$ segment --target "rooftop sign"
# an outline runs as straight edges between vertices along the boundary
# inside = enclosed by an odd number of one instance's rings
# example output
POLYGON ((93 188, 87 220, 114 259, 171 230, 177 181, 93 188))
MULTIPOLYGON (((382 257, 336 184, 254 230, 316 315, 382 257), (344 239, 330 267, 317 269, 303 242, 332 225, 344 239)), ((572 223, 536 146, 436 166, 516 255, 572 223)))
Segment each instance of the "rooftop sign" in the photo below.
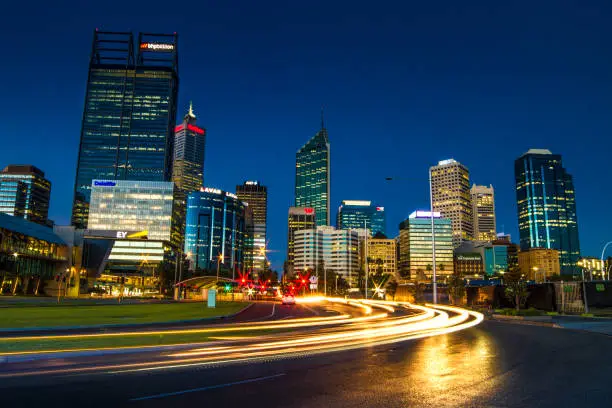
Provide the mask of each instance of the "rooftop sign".
POLYGON ((110 181, 104 181, 94 180, 93 183, 94 186, 105 187, 107 187, 116 186, 116 182, 110 181))
POLYGON ((174 50, 174 44, 164 43, 153 42, 150 42, 146 43, 142 43, 140 44, 140 48, 141 50, 152 51, 160 51, 165 52, 174 50))
MULTIPOLYGON (((432 212, 428 211, 417 210, 410 214, 409 217, 410 219, 419 218, 432 218, 432 212)), ((441 216, 440 212, 433 212, 433 218, 441 218, 441 216)))

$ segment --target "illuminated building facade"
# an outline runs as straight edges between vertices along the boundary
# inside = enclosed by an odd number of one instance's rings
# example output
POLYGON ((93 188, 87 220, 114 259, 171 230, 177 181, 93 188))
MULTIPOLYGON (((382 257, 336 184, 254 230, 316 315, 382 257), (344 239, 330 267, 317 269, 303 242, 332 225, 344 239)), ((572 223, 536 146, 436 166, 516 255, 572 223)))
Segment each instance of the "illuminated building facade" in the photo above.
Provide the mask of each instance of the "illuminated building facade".
POLYGON ((146 237, 150 240, 171 242, 174 186, 172 182, 135 181, 117 180, 93 180, 91 188, 90 214, 88 221, 88 230, 95 230, 138 232, 147 231, 146 237))
POLYGON ((337 227, 340 229, 363 229, 366 224, 373 237, 376 233, 386 234, 386 223, 384 207, 373 205, 371 201, 353 200, 344 200, 338 209, 337 218, 337 227))
POLYGON ((462 276, 468 276, 483 275, 483 265, 482 258, 480 253, 456 253, 454 256, 454 272, 462 276))
POLYGON ((492 185, 488 186, 473 185, 470 191, 473 213, 473 217, 474 239, 480 241, 492 241, 496 239, 496 224, 495 209, 494 190, 492 185))
POLYGON ((559 250, 543 248, 531 248, 527 250, 521 250, 518 255, 519 270, 527 280, 542 281, 544 277, 549 277, 553 275, 560 275, 561 271, 560 264, 560 255, 559 250))
POLYGON ((206 130, 196 125, 197 118, 194 113, 192 104, 190 104, 189 112, 183 117, 183 122, 175 127, 174 138, 173 180, 179 190, 187 194, 193 191, 197 191, 203 186, 206 134, 206 130))
POLYGON ((92 180, 103 180, 171 181, 172 168, 176 103, 178 88, 178 68, 177 35, 139 34, 135 52, 133 34, 96 31, 94 33, 80 139, 72 217, 72 224, 79 228, 86 228, 88 217, 92 180))
POLYGON ((245 250, 245 266, 248 270, 252 270, 255 277, 258 273, 264 269, 266 260, 266 252, 267 240, 266 236, 267 230, 267 187, 256 181, 246 181, 241 185, 236 185, 236 194, 241 201, 248 204, 248 208, 252 213, 252 221, 247 223, 247 242, 245 250))
POLYGON ((41 282, 52 279, 56 273, 63 273, 68 264, 68 248, 65 242, 54 233, 52 229, 26 220, 23 218, 0 213, 0 294, 24 293, 29 294, 38 294, 38 289, 44 287, 41 282))
POLYGON ((0 172, 0 212, 43 225, 47 225, 51 190, 51 182, 45 178, 44 172, 32 165, 9 165, 0 172))
MULTIPOLYGON (((400 274, 404 279, 423 280, 430 280, 433 274, 431 212, 427 211, 416 211, 409 215, 408 219, 400 223, 399 248, 399 262, 400 274)), ((436 257, 437 277, 453 274, 453 239, 452 220, 442 217, 440 213, 434 212, 435 253, 436 257)))
POLYGON ((336 273, 346 279, 350 286, 356 286, 359 268, 359 238, 356 230, 338 230, 330 226, 319 226, 312 229, 295 231, 295 243, 294 250, 295 254, 294 267, 296 272, 322 276, 324 270, 336 273))
POLYGON ((201 273, 216 273, 217 261, 220 268, 231 276, 243 270, 244 254, 246 239, 245 205, 235 194, 206 186, 199 191, 190 193, 187 198, 187 211, 184 249, 190 262, 190 268, 201 273))
POLYGON ((453 236, 453 242, 456 247, 463 241, 473 239, 474 234, 472 209, 469 174, 468 168, 453 159, 447 159, 439 162, 437 166, 432 166, 430 170, 431 184, 433 200, 433 208, 435 212, 440 212, 443 217, 452 220, 453 236))
POLYGON ((315 209, 316 221, 316 226, 330 225, 330 145, 327 132, 322 119, 321 124, 321 128, 305 145, 300 148, 296 155, 295 207, 306 207, 315 209))
POLYGON ((381 272, 384 274, 389 274, 397 277, 397 244, 395 239, 381 238, 371 238, 367 240, 368 249, 367 254, 369 262, 368 269, 371 273, 376 273, 381 272))
POLYGON ((559 250, 561 269, 564 274, 579 273, 576 265, 580 255, 580 248, 573 178, 562 165, 561 156, 542 149, 531 149, 515 161, 515 173, 520 243, 521 250, 526 250, 530 248, 543 248, 559 250))
POLYGON ((316 224, 315 216, 316 212, 314 208, 310 207, 290 207, 288 217, 288 227, 287 264, 287 272, 292 276, 294 272, 294 249, 295 235, 296 231, 315 228, 316 224))

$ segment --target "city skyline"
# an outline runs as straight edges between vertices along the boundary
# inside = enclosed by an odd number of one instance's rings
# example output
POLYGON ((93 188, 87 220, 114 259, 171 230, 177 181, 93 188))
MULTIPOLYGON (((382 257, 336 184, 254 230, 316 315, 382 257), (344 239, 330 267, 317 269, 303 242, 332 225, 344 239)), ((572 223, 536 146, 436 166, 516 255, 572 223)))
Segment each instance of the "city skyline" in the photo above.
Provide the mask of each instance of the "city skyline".
MULTIPOLYGON (((403 103, 390 88, 391 82, 372 78, 360 82, 357 73, 344 70, 345 78, 332 75, 344 62, 328 53, 339 46, 340 32, 333 31, 330 44, 319 50, 329 65, 306 76, 307 85, 298 85, 300 77, 293 74, 278 79, 262 73, 265 57, 287 48, 263 51, 251 64, 239 84, 231 85, 234 71, 220 75, 234 60, 218 48, 224 42, 235 47, 246 38, 239 35, 221 40, 218 34, 207 44, 214 64, 202 73, 199 42, 200 36, 186 28, 179 35, 181 54, 181 87, 177 112, 184 112, 190 99, 197 102, 203 122, 210 131, 206 167, 212 171, 206 184, 230 191, 244 179, 259 179, 270 188, 270 245, 273 268, 281 269, 286 247, 286 212, 292 201, 294 152, 316 128, 317 111, 322 102, 326 106, 328 127, 333 140, 331 208, 337 208, 342 197, 371 200, 386 207, 390 237, 397 234, 396 225, 414 208, 428 208, 427 168, 450 156, 469 167, 473 182, 495 187, 498 232, 509 232, 518 243, 513 177, 513 160, 529 148, 546 148, 560 154, 575 179, 582 255, 598 255, 610 229, 611 217, 595 217, 600 203, 610 199, 611 191, 596 188, 595 179, 611 173, 605 163, 606 135, 610 130, 603 113, 610 110, 606 99, 609 74, 598 68, 606 61, 572 47, 558 51, 554 49, 536 60, 530 71, 519 63, 505 69, 522 69, 526 79, 509 78, 508 71, 492 70, 498 77, 472 78, 483 71, 454 62, 450 73, 443 70, 439 55, 426 54, 419 69, 434 69, 431 76, 412 70, 386 72, 402 91, 414 85, 412 81, 425 80, 425 86, 412 87, 409 100, 403 103), (385 176, 411 178, 396 189, 383 182, 385 176), (252 97, 236 104, 245 83, 252 97), (227 151, 239 165, 227 170, 227 151), (556 76, 542 77, 545 68, 556 67, 556 76), (270 146, 254 158, 248 156, 261 146, 270 146), (302 97, 288 99, 284 86, 302 97), (407 147, 411 148, 412 160, 403 161, 407 147), (497 147, 483 142, 494 136, 497 147), (379 108, 367 101, 372 98, 383 105, 379 108), (592 150, 601 138, 604 148, 592 150), (582 63, 558 64, 566 59, 582 63), (391 97, 381 100, 383 89, 391 97), (432 84, 431 79, 438 78, 439 88, 432 84), (475 91, 471 96, 463 95, 468 89, 475 91), (440 123, 452 120, 452 128, 440 123), (262 160, 272 166, 256 166, 262 160), (495 93, 484 89, 494 84, 495 93), (590 77, 599 78, 596 88, 590 77), (316 82, 331 74, 320 86, 316 82), (266 87, 274 92, 264 97, 266 87), (365 93, 365 98, 357 98, 356 93, 365 93), (229 91, 233 97, 220 97, 229 91), (587 111, 582 106, 595 106, 587 111)), ((53 184, 50 217, 59 224, 69 224, 72 182, 81 117, 91 30, 100 22, 85 18, 68 33, 55 33, 51 41, 64 42, 73 48, 55 51, 72 62, 67 74, 49 66, 61 84, 63 104, 51 103, 46 94, 54 95, 55 87, 45 85, 49 74, 33 76, 19 93, 9 88, 14 97, 4 108, 5 117, 0 126, 3 135, 14 136, 0 154, 1 164, 30 163, 44 171, 53 184), (40 151, 34 151, 19 135, 18 127, 30 113, 29 106, 47 125, 41 133, 30 136, 40 151)), ((116 30, 131 27, 144 31, 173 32, 173 28, 158 20, 133 24, 125 17, 112 17, 105 22, 116 30)), ((475 62, 484 62, 486 67, 508 60, 502 55, 491 54, 481 41, 467 55, 475 62)), ((522 56, 502 26, 492 37, 506 39, 511 55, 522 56)), ((605 46, 596 37, 575 28, 571 30, 594 48, 605 46)), ((303 58, 290 54, 287 73, 299 65, 303 58)), ((298 42, 298 50, 308 55, 308 47, 319 39, 298 42)), ((508 5, 510 15, 525 23, 530 23, 514 8, 508 5)), ((548 23, 552 33, 560 32, 561 18, 548 23)), ((440 45, 439 38, 429 36, 425 39, 430 46, 440 45)), ((393 58, 392 54, 381 50, 382 63, 393 58)), ((226 16, 222 10, 212 9, 210 16, 226 16)), ((471 32, 458 34, 461 38, 475 40, 471 32)), ((363 49, 372 55, 376 51, 366 42, 363 49)), ((26 36, 19 45, 28 48, 30 39, 26 36)), ((533 10, 534 15, 545 13, 540 5, 533 10)), ((428 31, 422 25, 404 30, 428 31)), ((375 65, 367 62, 364 69, 373 72, 375 65)), ((421 53, 418 49, 408 48, 410 56, 421 53)), ((293 39, 301 33, 286 28, 293 39)), ((332 8, 327 18, 334 18, 338 10, 332 8)), ((357 32, 348 22, 349 33, 357 32)), ((253 28, 247 24, 240 33, 253 28)), ((403 68, 407 61, 398 61, 403 68)))

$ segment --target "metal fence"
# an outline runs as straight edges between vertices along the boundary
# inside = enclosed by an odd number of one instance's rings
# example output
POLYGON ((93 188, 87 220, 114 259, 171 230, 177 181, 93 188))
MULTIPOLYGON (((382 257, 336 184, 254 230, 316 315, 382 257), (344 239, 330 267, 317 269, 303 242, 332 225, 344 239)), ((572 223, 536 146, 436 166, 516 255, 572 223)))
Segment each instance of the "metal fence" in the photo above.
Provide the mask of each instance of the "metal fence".
POLYGON ((558 311, 562 313, 584 313, 585 309, 583 291, 583 286, 582 282, 555 282, 555 299, 558 311))

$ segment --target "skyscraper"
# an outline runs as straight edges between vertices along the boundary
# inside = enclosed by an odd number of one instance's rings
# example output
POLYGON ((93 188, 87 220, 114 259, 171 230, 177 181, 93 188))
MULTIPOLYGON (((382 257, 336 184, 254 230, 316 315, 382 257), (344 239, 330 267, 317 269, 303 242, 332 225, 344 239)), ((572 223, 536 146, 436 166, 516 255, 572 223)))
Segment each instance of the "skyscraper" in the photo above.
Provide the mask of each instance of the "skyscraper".
POLYGON ((324 127, 323 114, 321 120, 321 128, 305 145, 300 148, 296 154, 296 170, 295 203, 295 207, 311 207, 315 209, 316 221, 316 226, 330 225, 330 145, 326 128, 324 127))
POLYGON ((496 232, 495 202, 494 197, 494 190, 492 185, 488 186, 473 185, 470 189, 473 213, 473 217, 474 239, 481 241, 492 241, 497 239, 496 232))
POLYGON ((562 273, 568 274, 577 272, 575 266, 580 256, 580 249, 573 178, 562 165, 561 156, 544 149, 531 149, 515 161, 515 173, 520 241, 521 250, 536 248, 557 249, 560 254, 560 267, 562 273))
POLYGON ((341 205, 338 209, 337 218, 337 227, 340 229, 363 229, 365 225, 370 230, 372 235, 379 233, 386 234, 385 216, 384 207, 373 205, 371 201, 349 200, 343 200, 341 205))
POLYGON ((178 85, 178 55, 176 34, 139 34, 135 52, 133 34, 129 32, 104 32, 95 30, 93 39, 81 132, 72 216, 72 224, 83 229, 87 222, 92 180, 170 181, 172 174, 173 143, 178 85))
POLYGON ((439 162, 437 166, 432 166, 430 170, 431 184, 433 200, 433 208, 435 212, 440 212, 444 218, 449 218, 452 222, 453 234, 453 244, 457 247, 462 241, 473 239, 474 234, 472 208, 470 190, 469 171, 465 166, 453 159, 447 159, 439 162))
MULTIPOLYGON (((415 211, 410 214, 408 219, 400 223, 399 248, 399 267, 400 275, 404 278, 423 280, 432 278, 433 268, 431 211, 415 211)), ((452 224, 451 220, 441 217, 440 213, 434 212, 434 224, 436 267, 437 277, 453 274, 453 259, 452 224)))
POLYGON ((287 272, 291 275, 294 271, 294 253, 295 235, 296 231, 307 229, 312 229, 316 227, 315 213, 315 209, 311 207, 290 207, 288 217, 288 234, 287 257, 286 263, 287 265, 287 272))
POLYGON ((260 184, 259 181, 246 181, 241 185, 236 185, 236 194, 240 200, 248 204, 248 208, 252 211, 252 223, 247 223, 247 244, 245 250, 245 268, 253 270, 254 276, 264 269, 266 258, 265 252, 267 243, 266 235, 267 227, 267 187, 260 184))
POLYGON ((219 268, 228 271, 230 277, 237 276, 236 272, 243 270, 244 250, 246 229, 245 224, 245 204, 234 194, 213 188, 205 187, 198 191, 188 194, 185 240, 185 251, 190 261, 190 268, 202 271, 203 274, 214 274, 219 261, 219 268))
POLYGON ((196 126, 196 117, 194 113, 192 104, 190 103, 189 112, 183 117, 183 122, 175 127, 174 132, 174 149, 173 172, 172 178, 178 189, 186 193, 199 190, 203 185, 203 178, 205 154, 206 132, 204 128, 196 126))
POLYGON ((43 225, 47 224, 50 199, 51 185, 50 181, 45 178, 45 173, 33 165, 9 165, 0 172, 0 212, 25 219, 43 225))

